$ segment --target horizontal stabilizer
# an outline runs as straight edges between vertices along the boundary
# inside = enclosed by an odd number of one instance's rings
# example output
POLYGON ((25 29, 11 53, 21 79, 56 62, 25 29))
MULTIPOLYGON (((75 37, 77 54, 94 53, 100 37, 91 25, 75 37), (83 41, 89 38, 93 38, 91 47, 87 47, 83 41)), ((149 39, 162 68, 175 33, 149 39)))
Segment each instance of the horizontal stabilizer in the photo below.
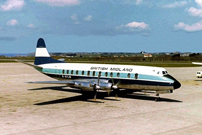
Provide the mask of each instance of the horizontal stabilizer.
POLYGON ((32 64, 26 62, 21 60, 16 60, 14 61, 19 62, 27 65, 33 67, 37 69, 42 69, 42 67, 32 64))

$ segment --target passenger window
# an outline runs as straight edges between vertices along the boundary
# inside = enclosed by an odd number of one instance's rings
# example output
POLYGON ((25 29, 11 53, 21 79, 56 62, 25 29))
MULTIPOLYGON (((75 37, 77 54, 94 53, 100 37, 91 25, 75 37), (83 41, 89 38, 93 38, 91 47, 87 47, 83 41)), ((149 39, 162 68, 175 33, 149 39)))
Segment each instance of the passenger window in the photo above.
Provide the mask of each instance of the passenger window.
POLYGON ((94 70, 92 76, 95 76, 95 72, 94 70))
POLYGON ((128 73, 127 77, 130 78, 130 73, 128 73))
POLYGON ((117 77, 120 77, 120 73, 117 73, 117 77))
POLYGON ((76 72, 76 75, 78 75, 78 69, 76 72))
POLYGON ((75 71, 71 70, 71 74, 73 74, 73 72, 75 71))
POLYGON ((82 71, 82 75, 84 75, 84 71, 82 71))
POLYGON ((113 73, 111 71, 110 76, 111 77, 113 77, 113 73))
POLYGON ((65 72, 65 70, 62 70, 63 75, 65 72))
POLYGON ((69 74, 69 70, 65 71, 68 73, 66 74, 69 74))
POLYGON ((108 72, 106 72, 105 75, 106 78, 108 76, 108 72))
POLYGON ((135 79, 138 79, 138 73, 135 74, 135 79))
POLYGON ((101 72, 102 74, 101 70, 98 75, 99 76, 101 76, 101 72))
POLYGON ((90 71, 89 72, 88 70, 87 75, 90 76, 90 71))

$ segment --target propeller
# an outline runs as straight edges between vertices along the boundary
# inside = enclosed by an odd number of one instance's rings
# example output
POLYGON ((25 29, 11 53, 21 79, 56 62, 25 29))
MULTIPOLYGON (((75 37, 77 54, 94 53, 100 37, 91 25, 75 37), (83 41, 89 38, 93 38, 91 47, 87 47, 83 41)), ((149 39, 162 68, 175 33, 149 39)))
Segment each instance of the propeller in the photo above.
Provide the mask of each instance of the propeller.
POLYGON ((100 73, 98 76, 97 84, 94 84, 93 91, 94 89, 94 100, 96 100, 97 92, 97 90, 101 89, 100 88, 99 84, 100 78, 100 73))
MULTIPOLYGON (((119 85, 121 81, 119 80, 115 85, 114 80, 112 77, 112 90, 114 91, 116 99, 117 97, 118 99, 118 92, 119 90, 118 85, 119 85)), ((111 93, 111 90, 110 91, 111 93)), ((109 92, 108 93, 109 95, 109 92)))

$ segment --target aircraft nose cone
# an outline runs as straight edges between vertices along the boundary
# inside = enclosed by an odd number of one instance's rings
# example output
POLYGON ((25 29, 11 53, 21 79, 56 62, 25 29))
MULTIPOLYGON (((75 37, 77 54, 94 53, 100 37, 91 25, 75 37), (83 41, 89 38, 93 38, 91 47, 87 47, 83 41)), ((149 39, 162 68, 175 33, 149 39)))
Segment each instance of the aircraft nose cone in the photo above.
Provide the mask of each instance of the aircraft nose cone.
POLYGON ((175 90, 176 89, 177 89, 181 87, 181 86, 180 82, 175 79, 175 78, 168 74, 166 75, 165 76, 173 80, 174 82, 173 86, 175 90))
POLYGON ((179 83, 176 79, 173 86, 175 90, 176 89, 177 89, 181 87, 180 81, 179 83))

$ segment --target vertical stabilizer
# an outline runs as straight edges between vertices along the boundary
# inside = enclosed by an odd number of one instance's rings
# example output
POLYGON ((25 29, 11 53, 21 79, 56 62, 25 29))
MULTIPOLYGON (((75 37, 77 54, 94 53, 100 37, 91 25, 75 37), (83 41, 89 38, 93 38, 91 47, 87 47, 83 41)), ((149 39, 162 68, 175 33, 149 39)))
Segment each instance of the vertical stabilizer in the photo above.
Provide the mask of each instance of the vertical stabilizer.
POLYGON ((44 40, 41 38, 39 38, 37 43, 36 54, 35 52, 35 57, 50 57, 50 56, 46 48, 46 46, 44 40))
POLYGON ((37 44, 35 55, 35 60, 34 64, 37 65, 43 64, 54 63, 62 63, 64 62, 56 60, 52 58, 51 58, 46 48, 45 41, 41 38, 39 38, 37 44))

